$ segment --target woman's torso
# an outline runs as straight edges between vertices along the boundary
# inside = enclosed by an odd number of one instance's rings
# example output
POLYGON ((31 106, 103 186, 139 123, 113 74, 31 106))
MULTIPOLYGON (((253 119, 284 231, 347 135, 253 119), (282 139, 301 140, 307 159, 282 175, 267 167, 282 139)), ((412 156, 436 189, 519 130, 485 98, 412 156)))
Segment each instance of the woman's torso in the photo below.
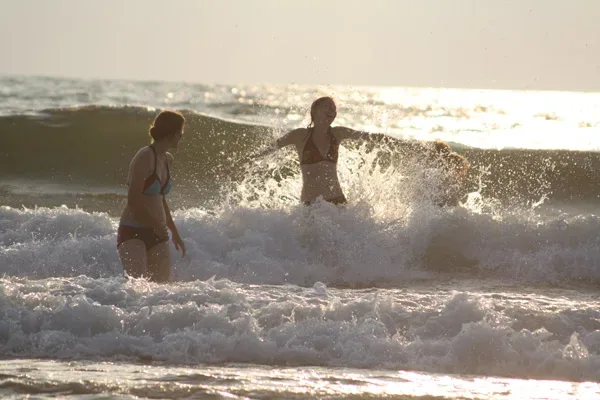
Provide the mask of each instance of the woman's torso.
POLYGON ((324 147, 322 142, 318 145, 313 139, 313 128, 307 128, 304 139, 297 147, 302 174, 303 182, 301 197, 301 202, 310 202, 315 200, 320 197, 326 200, 337 198, 344 195, 340 185, 337 173, 337 164, 338 158, 339 142, 330 128, 328 133, 330 138, 324 147))
MULTIPOLYGON (((163 194, 167 194, 170 189, 170 174, 167 157, 165 155, 161 156, 157 156, 152 147, 149 146, 140 150, 140 152, 144 151, 148 151, 153 153, 150 158, 150 162, 148 166, 148 172, 145 177, 143 197, 141 195, 141 204, 161 225, 166 225, 166 216, 163 204, 163 194)), ((121 214, 120 225, 124 225, 138 227, 146 226, 135 218, 135 214, 130 205, 128 203, 121 214)), ((135 157, 130 166, 127 183, 131 184, 133 164, 135 161, 135 157)))

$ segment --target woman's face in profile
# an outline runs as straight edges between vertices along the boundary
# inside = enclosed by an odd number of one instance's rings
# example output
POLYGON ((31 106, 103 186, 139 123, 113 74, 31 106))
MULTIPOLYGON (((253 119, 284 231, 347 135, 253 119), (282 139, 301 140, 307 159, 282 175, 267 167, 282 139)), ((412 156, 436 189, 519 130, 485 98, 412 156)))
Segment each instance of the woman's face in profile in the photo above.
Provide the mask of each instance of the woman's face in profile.
POLYGON ((180 141, 181 141, 183 134, 183 126, 182 129, 178 131, 172 136, 170 148, 177 148, 180 141))

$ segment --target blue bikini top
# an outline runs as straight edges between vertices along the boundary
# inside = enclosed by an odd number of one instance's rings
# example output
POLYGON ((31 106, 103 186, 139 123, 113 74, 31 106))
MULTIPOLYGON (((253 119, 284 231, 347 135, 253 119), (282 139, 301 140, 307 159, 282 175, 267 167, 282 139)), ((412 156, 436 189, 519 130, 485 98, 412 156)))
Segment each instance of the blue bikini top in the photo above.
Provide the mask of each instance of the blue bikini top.
POLYGON ((168 161, 166 165, 167 169, 167 176, 166 183, 162 186, 158 176, 156 172, 157 166, 157 156, 156 151, 153 146, 149 146, 152 150, 154 154, 155 163, 154 164, 154 171, 145 181, 143 194, 148 195, 167 195, 170 191, 172 186, 170 176, 170 172, 168 164, 168 161))

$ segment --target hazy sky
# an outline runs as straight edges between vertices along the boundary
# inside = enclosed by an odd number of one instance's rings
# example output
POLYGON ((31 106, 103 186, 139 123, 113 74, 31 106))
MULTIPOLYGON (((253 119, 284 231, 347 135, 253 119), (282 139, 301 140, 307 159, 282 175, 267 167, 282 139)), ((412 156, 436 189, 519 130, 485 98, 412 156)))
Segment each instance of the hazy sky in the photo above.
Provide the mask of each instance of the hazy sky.
POLYGON ((230 0, 98 0, 0 0, 0 74, 28 74, 85 77, 190 81, 205 83, 310 83, 366 85, 543 89, 600 91, 600 0, 230 0))

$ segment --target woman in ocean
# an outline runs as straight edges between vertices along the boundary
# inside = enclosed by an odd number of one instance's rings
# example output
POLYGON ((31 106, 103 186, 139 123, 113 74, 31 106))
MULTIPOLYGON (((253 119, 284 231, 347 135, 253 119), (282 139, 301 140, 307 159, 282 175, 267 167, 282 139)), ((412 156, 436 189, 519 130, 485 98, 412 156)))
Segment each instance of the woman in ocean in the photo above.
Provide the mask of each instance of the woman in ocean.
POLYGON ((347 200, 340 185, 337 172, 338 153, 340 142, 347 139, 364 140, 383 139, 384 135, 361 132, 342 126, 331 127, 337 115, 336 102, 330 97, 321 97, 313 102, 310 109, 311 121, 308 127, 292 130, 280 138, 270 147, 255 156, 260 157, 287 146, 294 145, 298 153, 303 182, 301 194, 301 201, 308 206, 320 198, 332 204, 345 204, 347 200))
POLYGON ((182 114, 172 111, 163 111, 155 119, 150 129, 151 144, 139 150, 132 160, 129 167, 127 204, 121 216, 118 232, 117 245, 120 258, 126 274, 133 277, 145 277, 156 282, 167 282, 170 277, 170 264, 169 229, 176 249, 182 251, 182 256, 185 256, 185 246, 174 223, 165 197, 171 189, 171 178, 170 173, 174 157, 166 150, 177 147, 182 137, 185 120, 182 114))
MULTIPOLYGON (((401 146, 406 151, 430 164, 432 159, 447 161, 442 164, 446 167, 454 165, 448 162, 450 158, 461 157, 451 151, 450 147, 444 142, 440 141, 424 143, 420 142, 400 140, 381 134, 371 134, 354 130, 343 126, 331 126, 337 115, 336 102, 330 97, 321 97, 313 102, 310 109, 311 121, 308 127, 292 130, 280 138, 268 148, 259 153, 254 157, 261 157, 286 146, 294 145, 298 153, 303 183, 301 194, 301 201, 308 206, 320 198, 332 204, 345 204, 347 200, 340 185, 337 173, 338 150, 341 141, 348 139, 378 141, 386 141, 393 147, 401 146)), ((455 202, 455 198, 448 201, 443 201, 445 206, 455 202)))

